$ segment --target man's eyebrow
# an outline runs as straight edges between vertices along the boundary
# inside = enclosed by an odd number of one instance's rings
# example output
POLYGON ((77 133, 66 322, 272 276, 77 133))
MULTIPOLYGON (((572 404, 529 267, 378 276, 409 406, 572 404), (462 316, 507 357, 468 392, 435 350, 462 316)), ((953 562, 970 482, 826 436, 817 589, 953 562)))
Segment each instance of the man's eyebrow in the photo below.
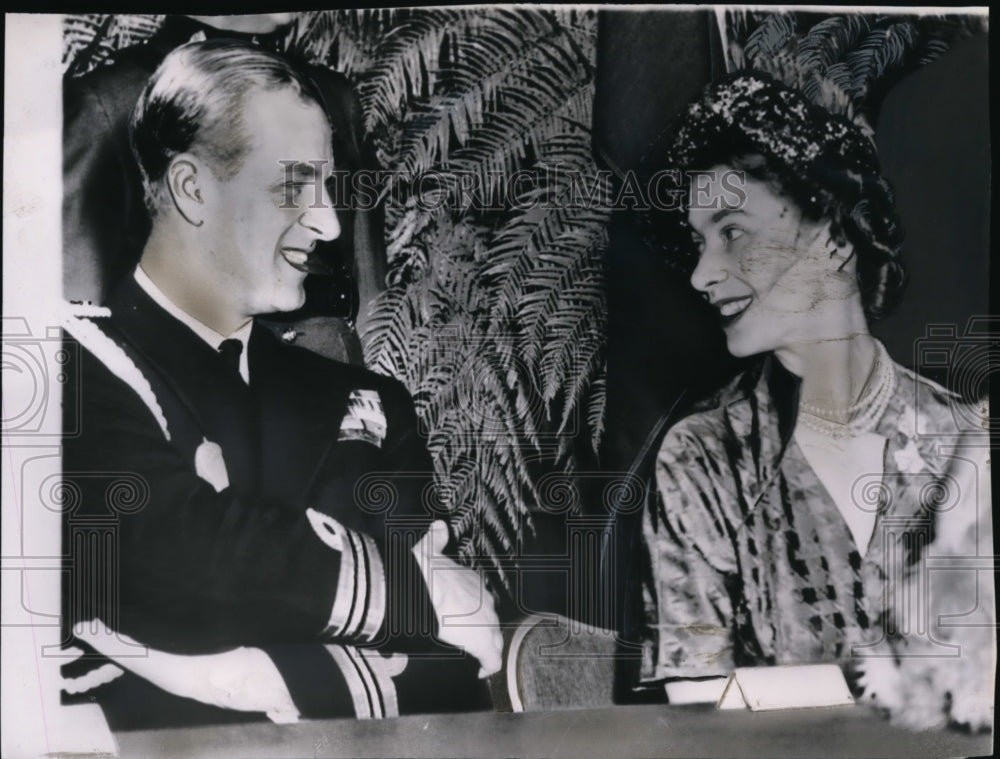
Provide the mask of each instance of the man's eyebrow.
MULTIPOLYGON (((318 175, 318 165, 308 162, 282 163, 280 174, 283 180, 293 179, 294 180, 312 180, 318 175)), ((327 175, 332 175, 332 167, 328 161, 322 163, 322 168, 331 168, 327 175)))

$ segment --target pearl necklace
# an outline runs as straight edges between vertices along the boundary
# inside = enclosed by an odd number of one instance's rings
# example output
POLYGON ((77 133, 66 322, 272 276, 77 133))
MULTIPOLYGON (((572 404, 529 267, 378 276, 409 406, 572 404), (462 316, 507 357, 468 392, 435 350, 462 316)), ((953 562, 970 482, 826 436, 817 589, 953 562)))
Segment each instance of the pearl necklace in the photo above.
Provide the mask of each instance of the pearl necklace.
POLYGON ((859 400, 846 409, 829 409, 809 404, 801 403, 799 407, 799 418, 805 426, 814 431, 838 439, 851 438, 870 431, 882 416, 895 392, 896 382, 896 373, 887 351, 881 342, 876 341, 877 351, 870 377, 859 400), (843 424, 830 420, 831 416, 850 419, 847 423, 843 424))

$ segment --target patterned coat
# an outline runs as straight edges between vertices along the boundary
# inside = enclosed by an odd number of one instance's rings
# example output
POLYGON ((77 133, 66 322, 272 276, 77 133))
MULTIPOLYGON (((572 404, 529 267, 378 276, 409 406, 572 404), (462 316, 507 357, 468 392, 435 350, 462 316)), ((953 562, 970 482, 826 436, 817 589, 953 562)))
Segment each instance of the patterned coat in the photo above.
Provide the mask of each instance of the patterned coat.
MULTIPOLYGON (((863 558, 839 510, 807 462, 793 435, 800 381, 769 356, 724 392, 713 406, 675 424, 664 438, 655 465, 655 484, 642 523, 644 558, 640 681, 648 685, 672 678, 726 676, 737 666, 834 662, 848 665, 869 653, 929 635, 923 621, 942 611, 941 600, 931 595, 930 608, 917 580, 972 557, 988 563, 992 554, 988 467, 980 464, 985 445, 980 412, 963 405, 941 388, 895 364, 897 391, 873 431, 886 439, 882 469, 855 481, 852 493, 859 508, 878 511, 874 532, 863 558), (972 525, 961 551, 927 549, 943 526, 972 525), (920 609, 908 617, 903 609, 920 609)), ((972 592, 947 602, 992 625, 992 601, 976 598, 976 565, 965 563, 973 573, 972 592)), ((989 572, 982 574, 992 594, 989 572)))

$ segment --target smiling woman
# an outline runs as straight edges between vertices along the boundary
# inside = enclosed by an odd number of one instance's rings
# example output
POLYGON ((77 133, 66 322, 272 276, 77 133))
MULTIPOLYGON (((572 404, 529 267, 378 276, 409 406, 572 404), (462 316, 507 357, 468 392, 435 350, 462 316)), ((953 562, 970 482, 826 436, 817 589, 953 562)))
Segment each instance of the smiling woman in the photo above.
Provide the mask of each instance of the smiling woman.
POLYGON ((804 218, 797 205, 765 183, 729 166, 715 166, 708 173, 711 196, 722 198, 722 182, 739 185, 738 206, 718 209, 690 207, 689 221, 699 254, 698 264, 691 276, 691 284, 719 311, 732 355, 741 357, 779 349, 794 343, 805 343, 864 331, 865 324, 860 302, 856 297, 857 287, 854 267, 841 266, 843 256, 833 266, 827 244, 832 240, 829 225, 804 218))
POLYGON ((689 272, 691 285, 717 309, 731 354, 760 358, 713 402, 669 429, 656 460, 654 496, 642 520, 648 572, 643 589, 643 685, 665 685, 671 701, 713 700, 733 667, 820 663, 840 663, 864 696, 889 709, 895 722, 926 728, 948 722, 987 727, 993 662, 991 578, 972 570, 946 587, 940 575, 928 575, 928 557, 991 555, 988 498, 988 470, 967 456, 942 455, 940 440, 982 447, 982 431, 956 424, 958 399, 898 365, 869 333, 868 322, 886 315, 897 301, 905 279, 900 258, 901 232, 872 142, 864 129, 817 106, 763 74, 736 74, 712 85, 688 109, 674 135, 671 169, 691 179, 686 206, 673 224, 689 242, 676 247, 673 258, 689 272), (960 614, 968 626, 940 623, 947 614, 960 614))

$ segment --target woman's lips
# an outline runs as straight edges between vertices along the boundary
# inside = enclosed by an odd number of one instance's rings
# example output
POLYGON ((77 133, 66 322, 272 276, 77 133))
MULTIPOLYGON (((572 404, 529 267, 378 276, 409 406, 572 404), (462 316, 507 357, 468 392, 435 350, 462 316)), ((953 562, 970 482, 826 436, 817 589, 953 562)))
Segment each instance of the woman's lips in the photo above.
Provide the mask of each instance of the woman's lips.
POLYGON ((306 266, 309 256, 309 252, 305 250, 292 248, 282 248, 280 251, 282 256, 290 265, 299 270, 306 271, 306 266))
POLYGON ((714 304, 718 310, 724 327, 728 326, 738 319, 746 310, 752 302, 752 296, 746 296, 721 299, 714 304))

